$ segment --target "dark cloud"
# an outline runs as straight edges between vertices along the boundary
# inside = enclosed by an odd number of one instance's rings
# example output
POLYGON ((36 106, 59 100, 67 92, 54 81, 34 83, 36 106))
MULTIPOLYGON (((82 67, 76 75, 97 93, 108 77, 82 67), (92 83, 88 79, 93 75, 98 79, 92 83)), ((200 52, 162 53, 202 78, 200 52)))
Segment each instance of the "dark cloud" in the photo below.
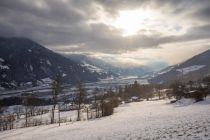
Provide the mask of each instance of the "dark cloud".
POLYGON ((187 33, 184 34, 179 36, 172 36, 162 37, 158 39, 160 45, 161 44, 170 43, 179 42, 192 41, 204 39, 209 39, 210 37, 210 26, 209 24, 205 24, 207 25, 198 26, 190 28, 187 32, 187 33))
POLYGON ((14 36, 27 37, 58 51, 72 51, 93 52, 116 53, 120 53, 126 51, 132 51, 141 48, 152 48, 157 47, 161 44, 173 42, 187 41, 201 39, 210 38, 210 26, 207 21, 210 19, 210 4, 209 0, 154 0, 98 0, 38 0, 34 1, 24 0, 1 0, 0 5, 0 36, 14 36), (106 14, 110 16, 116 16, 119 9, 132 9, 142 7, 147 7, 149 4, 153 9, 158 9, 174 16, 179 15, 184 15, 186 19, 197 20, 203 21, 205 24, 190 28, 186 34, 177 36, 167 36, 163 37, 158 35, 153 35, 147 36, 143 34, 138 34, 134 36, 126 37, 122 37, 120 30, 101 23, 88 24, 87 21, 98 19, 100 15, 98 13, 101 9, 106 14))
MULTIPOLYGON (((191 14, 193 15, 190 15, 194 18, 198 19, 199 20, 209 22, 210 20, 210 6, 205 6, 207 7, 200 9, 197 11, 191 14)), ((209 4, 210 5, 210 1, 209 4)))

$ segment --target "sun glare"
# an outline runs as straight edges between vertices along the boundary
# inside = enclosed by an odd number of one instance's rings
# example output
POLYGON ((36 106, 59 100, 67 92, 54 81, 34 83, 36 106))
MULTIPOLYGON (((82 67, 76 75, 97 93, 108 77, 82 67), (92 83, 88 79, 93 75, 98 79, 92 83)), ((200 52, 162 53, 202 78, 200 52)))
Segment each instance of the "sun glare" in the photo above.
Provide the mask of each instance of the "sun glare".
POLYGON ((149 21, 153 18, 154 18, 154 15, 152 11, 144 10, 128 10, 124 11, 120 11, 119 13, 119 16, 112 24, 114 27, 119 28, 123 31, 123 35, 125 36, 129 36, 137 34, 140 29, 146 25, 144 24, 148 24, 149 21))

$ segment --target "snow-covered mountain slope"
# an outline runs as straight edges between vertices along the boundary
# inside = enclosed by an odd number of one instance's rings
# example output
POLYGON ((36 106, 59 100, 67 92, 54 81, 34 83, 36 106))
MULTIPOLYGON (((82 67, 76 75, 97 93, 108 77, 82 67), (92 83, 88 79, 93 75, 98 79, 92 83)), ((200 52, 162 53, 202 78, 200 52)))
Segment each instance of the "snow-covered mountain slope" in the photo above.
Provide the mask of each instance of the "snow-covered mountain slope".
POLYGON ((196 56, 195 56, 188 60, 180 64, 168 67, 160 71, 153 73, 153 75, 150 74, 150 77, 148 76, 150 78, 150 82, 161 83, 170 83, 174 81, 175 80, 181 80, 184 82, 186 82, 190 80, 197 80, 202 78, 210 74, 210 50, 208 50, 196 56))
POLYGON ((104 70, 93 65, 92 65, 85 63, 81 65, 87 68, 92 72, 103 73, 104 71, 104 70))
POLYGON ((80 54, 67 54, 69 55, 64 55, 65 57, 70 59, 72 60, 91 71, 93 73, 97 73, 103 78, 117 77, 118 75, 115 73, 109 70, 110 65, 107 63, 101 60, 88 56, 80 54))
POLYGON ((186 68, 175 69, 179 72, 180 72, 184 75, 189 74, 191 72, 197 71, 205 67, 207 65, 192 65, 194 66, 184 67, 186 68))
MULTIPOLYGON (((74 122, 68 123, 62 123, 60 127, 56 124, 44 126, 40 126, 7 131, 1 132, 0 139, 9 140, 66 140, 131 140, 139 140, 146 139, 150 140, 154 139, 177 140, 189 140, 208 140, 210 135, 210 104, 209 100, 200 102, 185 106, 177 106, 177 104, 168 104, 169 101, 145 101, 136 103, 124 104, 119 107, 115 109, 115 113, 111 116, 106 117, 87 121, 74 122)), ((66 113, 66 117, 69 118, 69 117, 66 113)))
POLYGON ((86 82, 90 82, 97 81, 100 77, 100 75, 92 72, 86 68, 65 57, 50 50, 45 48, 37 43, 25 38, 0 38, 0 86, 6 88, 19 87, 24 85, 29 86, 34 86, 39 85, 46 81, 46 79, 51 80, 54 76, 58 74, 62 76, 63 82, 73 84, 79 81, 86 82))
POLYGON ((152 69, 145 67, 147 66, 134 66, 126 67, 118 66, 111 64, 108 63, 101 59, 94 58, 90 56, 79 54, 68 54, 70 55, 65 55, 66 57, 71 59, 78 63, 80 63, 87 66, 92 70, 98 71, 99 69, 101 73, 106 73, 110 74, 114 76, 139 76, 150 71, 152 69))

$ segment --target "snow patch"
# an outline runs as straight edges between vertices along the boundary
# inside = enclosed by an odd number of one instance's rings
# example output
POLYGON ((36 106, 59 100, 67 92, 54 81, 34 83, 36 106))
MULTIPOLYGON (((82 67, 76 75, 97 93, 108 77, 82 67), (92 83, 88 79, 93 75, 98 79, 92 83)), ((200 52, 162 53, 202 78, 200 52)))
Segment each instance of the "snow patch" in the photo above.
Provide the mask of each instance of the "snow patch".
POLYGON ((191 98, 183 98, 181 99, 177 101, 176 101, 175 105, 178 106, 187 106, 192 104, 195 103, 195 100, 191 98))
POLYGON ((5 60, 1 58, 0 57, 0 62, 4 62, 5 60))
POLYGON ((33 71, 33 67, 34 66, 30 65, 30 70, 33 71))
POLYGON ((52 83, 53 80, 52 79, 48 77, 49 78, 40 79, 45 83, 50 83, 48 84, 52 83))
POLYGON ((67 74, 63 73, 62 76, 63 77, 67 76, 67 74))
POLYGON ((37 86, 38 84, 39 86, 43 85, 42 81, 37 80, 36 84, 37 82, 37 86))
POLYGON ((147 79, 141 79, 137 81, 140 83, 138 84, 143 85, 148 85, 149 83, 147 79))
POLYGON ((12 81, 10 84, 15 87, 17 86, 15 81, 12 81))
POLYGON ((205 67, 207 65, 193 65, 195 66, 190 66, 185 68, 177 69, 175 70, 182 73, 185 75, 191 72, 196 71, 200 69, 205 67))
POLYGON ((9 69, 9 66, 5 65, 1 65, 0 63, 0 68, 3 69, 9 69))
POLYGON ((5 60, 1 58, 0 59, 0 69, 9 69, 9 66, 1 64, 4 62, 5 62, 5 60))
POLYGON ((47 64, 51 66, 51 62, 48 60, 46 60, 47 64))
POLYGON ((28 82, 24 84, 27 86, 32 86, 32 82, 28 82))
POLYGON ((175 67, 171 67, 162 71, 158 72, 158 75, 161 75, 169 72, 175 67))
POLYGON ((84 67, 85 67, 92 72, 96 72, 100 74, 101 73, 105 73, 104 70, 97 67, 96 66, 85 63, 81 65, 84 67))

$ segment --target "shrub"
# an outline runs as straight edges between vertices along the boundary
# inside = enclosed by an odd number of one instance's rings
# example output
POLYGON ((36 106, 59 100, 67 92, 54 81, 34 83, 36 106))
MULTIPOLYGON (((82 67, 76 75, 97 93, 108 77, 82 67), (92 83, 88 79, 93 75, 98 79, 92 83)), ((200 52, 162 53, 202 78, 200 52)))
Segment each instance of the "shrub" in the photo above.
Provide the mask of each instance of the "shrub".
POLYGON ((103 109, 102 114, 102 116, 107 116, 112 115, 114 111, 114 107, 112 103, 110 102, 105 102, 103 105, 102 111, 103 109))
POLYGON ((192 91, 188 93, 187 93, 186 97, 188 98, 192 98, 195 99, 196 102, 202 101, 204 98, 204 94, 202 92, 195 90, 196 91, 192 91))
POLYGON ((120 102, 120 100, 118 98, 114 97, 110 99, 103 102, 102 107, 101 105, 102 111, 102 116, 108 116, 113 114, 114 110, 115 107, 119 107, 118 106, 120 102))

